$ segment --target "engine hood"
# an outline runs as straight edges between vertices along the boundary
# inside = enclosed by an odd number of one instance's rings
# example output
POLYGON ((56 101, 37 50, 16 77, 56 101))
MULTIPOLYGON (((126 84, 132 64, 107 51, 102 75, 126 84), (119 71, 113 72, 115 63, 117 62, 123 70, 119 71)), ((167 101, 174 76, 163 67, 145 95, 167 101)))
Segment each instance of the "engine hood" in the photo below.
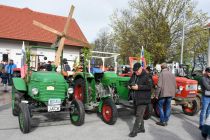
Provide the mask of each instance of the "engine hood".
POLYGON ((65 82, 65 80, 61 74, 56 72, 42 71, 38 72, 33 72, 31 76, 31 80, 34 81, 50 82, 56 82, 54 81, 59 82, 65 82))
POLYGON ((176 82, 179 83, 192 84, 198 84, 198 82, 196 80, 188 79, 184 77, 176 77, 176 82))

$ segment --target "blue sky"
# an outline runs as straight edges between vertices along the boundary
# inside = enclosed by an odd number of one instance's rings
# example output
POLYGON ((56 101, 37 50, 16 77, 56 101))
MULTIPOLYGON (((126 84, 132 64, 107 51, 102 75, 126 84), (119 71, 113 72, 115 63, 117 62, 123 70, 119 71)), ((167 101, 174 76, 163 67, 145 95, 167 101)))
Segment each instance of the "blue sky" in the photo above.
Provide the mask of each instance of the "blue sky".
MULTIPOLYGON (((91 42, 95 40, 100 30, 105 28, 109 26, 110 21, 110 17, 112 14, 114 10, 119 9, 126 8, 128 5, 128 1, 130 0, 0 0, 0 4, 5 5, 21 8, 23 8, 27 7, 33 10, 56 15, 67 16, 71 5, 72 3, 75 7, 75 9, 73 17, 74 17, 85 35, 89 42, 91 42)), ((201 10, 204 12, 208 13, 208 14, 210 18, 210 0, 197 0, 198 2, 197 9, 201 10)))

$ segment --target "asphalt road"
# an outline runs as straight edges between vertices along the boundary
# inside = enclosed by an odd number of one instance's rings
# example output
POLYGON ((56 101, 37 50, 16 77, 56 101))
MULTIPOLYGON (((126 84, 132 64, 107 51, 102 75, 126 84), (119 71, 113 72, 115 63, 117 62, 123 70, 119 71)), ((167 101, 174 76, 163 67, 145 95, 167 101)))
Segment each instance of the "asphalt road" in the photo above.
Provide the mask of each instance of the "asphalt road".
POLYGON ((0 140, 45 140, 49 139, 54 140, 62 140, 66 139, 71 140, 203 140, 203 139, 198 128, 198 124, 199 116, 187 116, 183 114, 180 107, 173 107, 172 114, 168 126, 164 127, 158 126, 155 123, 159 120, 153 115, 149 120, 145 121, 145 126, 146 132, 139 134, 134 138, 129 138, 128 135, 133 125, 134 119, 132 110, 121 108, 118 109, 119 113, 119 117, 115 125, 108 125, 104 123, 96 113, 86 114, 85 119, 85 124, 81 126, 75 126, 70 122, 68 114, 64 115, 53 115, 37 116, 33 116, 32 123, 32 131, 28 134, 22 134, 19 129, 18 118, 13 116, 11 110, 11 95, 10 91, 6 93, 2 92, 2 87, 0 84, 0 140))

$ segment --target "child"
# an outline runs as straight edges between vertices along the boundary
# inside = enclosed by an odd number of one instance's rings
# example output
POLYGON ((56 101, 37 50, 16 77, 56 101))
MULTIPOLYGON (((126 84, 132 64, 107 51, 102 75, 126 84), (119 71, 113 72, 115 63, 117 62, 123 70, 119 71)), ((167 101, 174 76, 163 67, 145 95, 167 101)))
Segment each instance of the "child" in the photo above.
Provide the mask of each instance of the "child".
POLYGON ((210 140, 210 116, 209 114, 205 122, 205 123, 202 128, 201 131, 203 137, 207 139, 205 140, 210 140))
POLYGON ((1 77, 4 88, 4 92, 7 92, 7 82, 8 76, 4 69, 2 71, 1 77))

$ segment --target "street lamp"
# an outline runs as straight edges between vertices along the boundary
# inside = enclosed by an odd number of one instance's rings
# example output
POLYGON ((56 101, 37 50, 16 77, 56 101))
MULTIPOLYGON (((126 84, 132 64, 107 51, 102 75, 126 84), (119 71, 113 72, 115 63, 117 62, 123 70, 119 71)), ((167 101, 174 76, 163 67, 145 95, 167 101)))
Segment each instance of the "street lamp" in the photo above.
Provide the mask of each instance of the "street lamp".
POLYGON ((208 57, 207 66, 210 67, 210 22, 207 26, 207 28, 209 31, 208 44, 208 57))
MULTIPOLYGON (((186 7, 184 7, 183 16, 183 23, 182 36, 182 40, 181 49, 181 53, 180 64, 183 64, 183 51, 184 45, 185 31, 185 27, 186 13, 186 7)), ((187 2, 186 0, 184 2, 184 6, 186 6, 187 2)))

